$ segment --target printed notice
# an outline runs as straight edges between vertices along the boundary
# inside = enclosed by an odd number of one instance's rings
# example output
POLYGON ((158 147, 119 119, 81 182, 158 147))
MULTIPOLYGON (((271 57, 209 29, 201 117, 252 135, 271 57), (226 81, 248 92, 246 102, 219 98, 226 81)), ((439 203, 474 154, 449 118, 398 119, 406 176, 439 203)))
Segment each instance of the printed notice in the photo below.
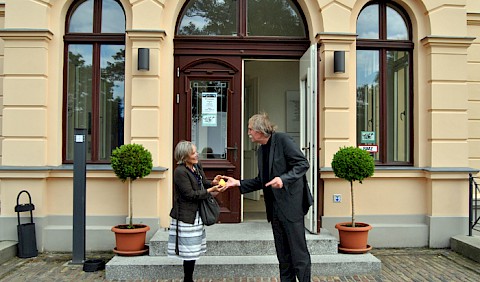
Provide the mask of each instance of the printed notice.
POLYGON ((216 127, 217 125, 217 115, 215 114, 203 114, 202 117, 202 126, 209 127, 216 127))
POLYGON ((217 93, 213 92, 203 92, 202 95, 202 111, 201 115, 202 119, 202 126, 209 127, 216 127, 217 125, 217 93))
POLYGON ((213 92, 206 92, 202 93, 202 114, 215 114, 216 116, 217 110, 217 93, 213 92))

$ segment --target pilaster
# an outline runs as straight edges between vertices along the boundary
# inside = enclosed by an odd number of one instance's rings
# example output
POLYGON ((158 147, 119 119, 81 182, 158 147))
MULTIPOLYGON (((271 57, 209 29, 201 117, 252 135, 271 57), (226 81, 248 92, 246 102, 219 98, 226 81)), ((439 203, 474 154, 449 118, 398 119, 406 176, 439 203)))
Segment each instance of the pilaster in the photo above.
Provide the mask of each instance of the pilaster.
MULTIPOLYGON (((161 85, 163 62, 161 56, 165 51, 161 50, 166 34, 161 30, 127 30, 127 37, 127 56, 133 59, 125 68, 126 72, 125 76, 132 79, 126 79, 125 108, 125 137, 126 143, 138 143, 144 145, 152 154, 155 167, 160 163, 159 156, 163 156, 167 149, 162 146, 162 140, 166 137, 165 132, 170 132, 172 123, 168 122, 165 116, 169 113, 165 108, 173 109, 170 101, 167 105, 162 99, 172 100, 171 91, 164 91, 161 85), (138 70, 138 48, 149 48, 149 70, 138 70)), ((133 213, 137 216, 157 217, 168 214, 168 210, 171 206, 171 198, 165 188, 170 186, 169 181, 156 182, 157 184, 145 181, 134 182, 134 197, 136 203, 147 203, 148 210, 144 209, 145 205, 134 204, 134 209, 133 213), (154 210, 153 214, 148 213, 154 210)), ((168 219, 164 216, 161 220, 162 227, 168 225, 168 219)), ((172 75, 168 79, 172 79, 172 75)))
POLYGON ((331 160, 335 152, 341 147, 355 144, 355 128, 351 128, 356 124, 355 117, 356 104, 354 79, 356 74, 355 66, 356 62, 355 48, 356 34, 348 33, 319 33, 316 37, 318 44, 320 44, 319 54, 320 58, 318 74, 319 96, 319 122, 321 157, 321 167, 330 167, 331 160), (334 73, 334 51, 345 51, 345 73, 334 73))
MULTIPOLYGON (((161 47, 163 40, 166 35, 164 31, 158 30, 129 30, 127 33, 127 50, 131 54, 126 56, 132 58, 130 66, 126 66, 126 77, 131 77, 131 80, 126 80, 125 113, 125 122, 126 126, 125 139, 129 143, 141 143, 151 151, 153 156, 160 155, 159 149, 160 127, 160 80, 161 62, 160 57, 161 47), (149 70, 138 70, 138 48, 149 48, 149 70)), ((154 165, 158 165, 158 160, 154 159, 154 165)))
POLYGON ((0 37, 4 42, 4 82, 3 91, 4 97, 3 120, 2 165, 26 165, 39 166, 47 164, 47 113, 48 107, 47 103, 48 89, 48 60, 49 44, 53 36, 49 30, 37 29, 1 29, 0 37))
POLYGON ((430 130, 426 135, 429 153, 427 164, 432 167, 468 167, 468 117, 467 113, 468 103, 467 75, 468 71, 467 62, 467 49, 475 38, 471 37, 440 37, 430 36, 420 40, 426 50, 427 71, 428 97, 424 97, 428 119, 426 130, 430 130))

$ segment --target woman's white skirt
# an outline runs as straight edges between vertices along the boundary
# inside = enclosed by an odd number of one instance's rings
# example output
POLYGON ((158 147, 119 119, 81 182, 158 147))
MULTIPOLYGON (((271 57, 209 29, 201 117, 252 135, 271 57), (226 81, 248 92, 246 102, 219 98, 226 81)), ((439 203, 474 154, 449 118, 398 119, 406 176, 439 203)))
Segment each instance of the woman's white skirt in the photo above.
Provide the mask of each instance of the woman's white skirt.
POLYGON ((179 256, 175 253, 177 220, 172 218, 169 231, 168 249, 167 252, 169 257, 175 257, 184 260, 195 260, 199 259, 200 255, 206 252, 206 234, 204 226, 198 212, 197 212, 194 224, 185 223, 182 221, 178 221, 179 256))

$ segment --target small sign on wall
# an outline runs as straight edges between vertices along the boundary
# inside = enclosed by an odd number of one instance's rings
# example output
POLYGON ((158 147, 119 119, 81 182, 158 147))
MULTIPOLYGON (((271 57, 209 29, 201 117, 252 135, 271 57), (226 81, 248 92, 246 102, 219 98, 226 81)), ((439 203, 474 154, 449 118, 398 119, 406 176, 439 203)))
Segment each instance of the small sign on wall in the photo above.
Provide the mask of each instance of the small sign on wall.
POLYGON ((378 151, 378 145, 359 145, 358 147, 363 150, 373 153, 377 153, 378 151))
POLYGON ((361 131, 361 143, 375 143, 376 138, 375 137, 375 132, 373 131, 361 131))

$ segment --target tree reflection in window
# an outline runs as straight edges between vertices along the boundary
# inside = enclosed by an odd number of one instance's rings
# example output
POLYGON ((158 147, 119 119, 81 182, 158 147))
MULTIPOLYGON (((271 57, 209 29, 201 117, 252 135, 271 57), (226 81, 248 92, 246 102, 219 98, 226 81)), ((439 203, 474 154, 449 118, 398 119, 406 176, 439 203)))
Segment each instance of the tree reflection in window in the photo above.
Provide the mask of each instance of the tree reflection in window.
POLYGON ((181 19, 177 34, 182 35, 207 35, 211 36, 216 35, 236 35, 237 29, 237 1, 233 0, 197 0, 189 2, 181 19))
POLYGON ((291 1, 283 0, 248 0, 247 15, 248 20, 247 25, 248 36, 280 36, 303 37, 305 36, 305 30, 303 22, 298 10, 291 1))
POLYGON ((125 16, 123 8, 118 0, 81 0, 73 2, 67 16, 66 33, 64 38, 67 54, 65 61, 66 68, 65 83, 64 142, 64 153, 63 160, 68 163, 73 161, 73 149, 74 139, 73 132, 75 128, 86 128, 87 158, 88 163, 108 163, 111 152, 114 148, 123 144, 124 134, 124 102, 125 44, 125 16), (88 19, 83 18, 86 14, 88 19), (89 17, 94 17, 92 21, 89 17))
POLYGON ((359 36, 357 40, 357 108, 356 112, 357 120, 357 144, 377 144, 379 151, 373 155, 378 165, 413 165, 413 141, 412 137, 413 127, 413 91, 411 85, 413 71, 411 61, 414 46, 411 37, 411 26, 406 13, 401 7, 393 3, 373 1, 369 5, 363 8, 357 20, 357 32, 359 36), (376 139, 372 142, 362 140, 362 132, 374 132, 376 139))
POLYGON ((177 35, 204 36, 271 36, 300 37, 304 38, 306 35, 304 22, 301 14, 295 4, 290 0, 192 0, 187 4, 181 17, 177 31, 177 35), (241 30, 246 30, 246 34, 241 34, 241 30), (246 18, 242 17, 246 14, 246 18))

